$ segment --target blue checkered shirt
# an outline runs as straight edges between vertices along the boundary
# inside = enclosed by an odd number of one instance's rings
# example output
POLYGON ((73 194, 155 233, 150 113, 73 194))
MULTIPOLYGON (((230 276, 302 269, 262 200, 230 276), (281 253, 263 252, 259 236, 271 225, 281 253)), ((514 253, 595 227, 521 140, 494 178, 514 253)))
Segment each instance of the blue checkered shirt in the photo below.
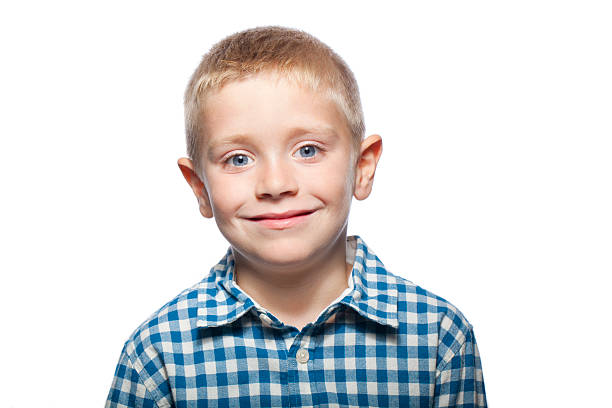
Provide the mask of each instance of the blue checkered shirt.
POLYGON ((316 321, 305 326, 301 331, 280 321, 242 291, 233 280, 234 261, 231 249, 203 281, 184 291, 145 321, 126 342, 117 365, 106 407, 474 407, 486 407, 486 399, 479 354, 471 325, 455 307, 443 299, 388 271, 359 236, 347 238, 347 248, 352 247, 354 263, 349 280, 349 289, 321 313, 316 321))

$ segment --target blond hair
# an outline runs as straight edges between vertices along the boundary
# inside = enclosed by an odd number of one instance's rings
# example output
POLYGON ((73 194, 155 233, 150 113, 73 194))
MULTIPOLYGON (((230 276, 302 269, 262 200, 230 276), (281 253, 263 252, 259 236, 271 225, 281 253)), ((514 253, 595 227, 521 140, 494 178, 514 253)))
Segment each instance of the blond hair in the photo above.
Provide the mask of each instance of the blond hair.
POLYGON ((230 35, 213 46, 203 57, 201 62, 191 77, 185 93, 185 117, 187 152, 192 161, 197 172, 201 175, 202 129, 202 111, 206 97, 210 93, 220 89, 229 82, 239 80, 266 71, 276 72, 285 78, 306 86, 315 91, 324 93, 335 102, 345 116, 353 139, 353 151, 357 151, 365 132, 364 121, 358 87, 352 72, 342 58, 335 53, 330 47, 311 35, 299 30, 275 26, 269 26, 250 29, 230 35))

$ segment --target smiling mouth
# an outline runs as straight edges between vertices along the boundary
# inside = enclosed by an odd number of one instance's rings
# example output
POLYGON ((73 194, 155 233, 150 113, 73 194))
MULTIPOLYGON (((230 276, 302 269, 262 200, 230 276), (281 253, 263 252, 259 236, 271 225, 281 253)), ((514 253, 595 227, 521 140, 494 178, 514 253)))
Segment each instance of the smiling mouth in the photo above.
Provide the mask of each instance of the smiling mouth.
POLYGON ((255 217, 249 217, 248 219, 253 221, 272 220, 283 220, 311 214, 315 212, 315 210, 299 210, 295 211, 289 211, 282 213, 268 213, 259 215, 255 217))
POLYGON ((268 213, 259 215, 255 217, 246 218, 250 221, 252 221, 258 225, 269 229, 278 230, 282 230, 290 228, 305 222, 316 210, 302 210, 298 211, 290 211, 283 213, 268 213))

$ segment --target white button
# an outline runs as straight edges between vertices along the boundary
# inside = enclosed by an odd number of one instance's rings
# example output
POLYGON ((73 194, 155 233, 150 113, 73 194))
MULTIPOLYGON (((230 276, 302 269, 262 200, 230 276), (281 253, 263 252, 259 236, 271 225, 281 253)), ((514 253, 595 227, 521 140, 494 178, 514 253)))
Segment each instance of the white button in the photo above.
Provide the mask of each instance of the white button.
POLYGON ((298 362, 304 364, 305 362, 306 364, 309 359, 309 354, 307 350, 303 348, 301 348, 297 351, 296 356, 296 358, 298 362))
POLYGON ((261 314, 260 315, 260 319, 265 323, 271 326, 272 322, 271 318, 267 315, 263 313, 261 314))

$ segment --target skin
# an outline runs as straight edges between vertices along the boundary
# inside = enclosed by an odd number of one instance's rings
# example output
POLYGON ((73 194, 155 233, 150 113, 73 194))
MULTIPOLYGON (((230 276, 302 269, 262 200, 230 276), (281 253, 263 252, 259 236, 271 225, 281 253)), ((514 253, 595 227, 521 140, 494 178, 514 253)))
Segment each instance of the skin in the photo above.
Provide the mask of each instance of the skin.
POLYGON ((352 196, 363 201, 371 192, 376 167, 382 151, 382 141, 380 135, 371 135, 362 142, 358 153, 354 149, 346 120, 336 104, 321 94, 291 83, 273 73, 264 73, 245 79, 229 83, 208 97, 203 115, 205 140, 202 156, 202 176, 195 173, 193 164, 187 157, 177 160, 180 170, 196 196, 201 214, 207 218, 214 217, 221 232, 231 245, 235 259, 236 283, 250 296, 283 322, 300 329, 313 320, 346 288, 351 266, 345 263, 345 246, 348 218, 352 196), (282 213, 290 210, 314 211, 296 225, 270 227, 254 221, 253 217, 268 213, 282 213))

